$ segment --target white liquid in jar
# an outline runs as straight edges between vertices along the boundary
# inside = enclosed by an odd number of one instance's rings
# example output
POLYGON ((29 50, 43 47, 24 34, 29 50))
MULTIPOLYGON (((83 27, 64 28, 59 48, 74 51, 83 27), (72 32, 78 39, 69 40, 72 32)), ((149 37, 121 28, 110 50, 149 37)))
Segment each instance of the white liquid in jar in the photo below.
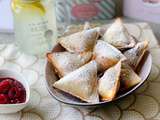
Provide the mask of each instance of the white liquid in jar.
POLYGON ((53 0, 47 0, 43 2, 42 2, 39 0, 32 0, 25 2, 20 2, 23 0, 13 0, 12 5, 14 16, 15 36, 16 42, 20 49, 26 53, 33 54, 37 55, 42 56, 49 50, 52 48, 56 41, 57 35, 56 23, 55 10, 54 4, 53 0))

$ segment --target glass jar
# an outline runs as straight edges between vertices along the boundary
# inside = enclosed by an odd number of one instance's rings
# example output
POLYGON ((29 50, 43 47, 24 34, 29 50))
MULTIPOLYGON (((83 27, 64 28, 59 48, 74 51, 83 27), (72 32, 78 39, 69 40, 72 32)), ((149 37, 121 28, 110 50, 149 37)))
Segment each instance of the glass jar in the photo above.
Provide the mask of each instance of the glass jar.
POLYGON ((12 9, 14 17, 14 26, 16 43, 20 49, 26 53, 42 56, 49 50, 51 49, 56 42, 57 34, 56 22, 55 9, 55 5, 53 0, 12 0, 12 9))

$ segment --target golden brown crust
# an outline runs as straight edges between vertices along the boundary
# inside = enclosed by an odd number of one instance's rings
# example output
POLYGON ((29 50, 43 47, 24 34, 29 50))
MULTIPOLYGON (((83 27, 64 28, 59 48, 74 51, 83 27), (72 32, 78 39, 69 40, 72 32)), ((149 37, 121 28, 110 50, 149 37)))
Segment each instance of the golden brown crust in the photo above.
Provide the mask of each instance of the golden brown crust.
POLYGON ((76 97, 79 98, 84 101, 92 103, 96 103, 99 102, 99 99, 97 87, 97 63, 94 61, 92 61, 87 64, 72 72, 62 78, 53 84, 53 87, 57 88, 76 97))
POLYGON ((119 18, 117 19, 116 19, 114 23, 108 28, 104 34, 103 39, 107 42, 114 46, 115 47, 121 50, 130 48, 134 47, 136 43, 132 36, 129 33, 127 29, 123 24, 121 19, 119 18))
POLYGON ((121 87, 121 91, 125 90, 134 86, 141 82, 141 79, 134 71, 128 64, 124 62, 122 65, 121 76, 120 74, 121 87))
POLYGON ((65 75, 63 69, 59 66, 59 62, 58 64, 57 62, 54 58, 52 53, 48 53, 47 56, 49 62, 52 63, 53 67, 54 67, 54 71, 57 73, 60 78, 64 76, 65 75))
POLYGON ((68 36, 60 38, 59 41, 59 42, 67 51, 72 52, 82 53, 90 51, 92 51, 95 44, 99 36, 99 35, 96 29, 88 29, 90 30, 86 30, 76 33, 72 34, 68 36))
POLYGON ((118 90, 119 90, 120 85, 120 81, 119 77, 120 79, 121 65, 121 61, 119 62, 114 66, 105 71, 104 75, 99 79, 99 88, 98 88, 100 96, 101 96, 101 100, 104 101, 110 101, 114 99, 118 90))
POLYGON ((100 57, 96 57, 96 55, 93 55, 92 61, 93 60, 95 60, 99 65, 100 66, 99 71, 102 71, 100 72, 104 71, 109 68, 116 64, 118 61, 118 60, 111 59, 107 58, 100 57))
POLYGON ((136 69, 143 57, 148 48, 148 43, 149 45, 148 41, 144 41, 137 43, 135 47, 128 50, 124 52, 124 54, 127 58, 128 63, 135 71, 136 69))
POLYGON ((116 64, 119 60, 124 61, 122 60, 126 60, 126 57, 117 49, 106 42, 101 40, 98 40, 97 43, 94 48, 93 55, 92 59, 96 61, 99 65, 100 66, 100 70, 98 71, 102 72, 107 69, 111 67, 116 64))
POLYGON ((52 64, 60 77, 62 77, 75 70, 76 69, 77 69, 85 64, 89 61, 90 61, 90 60, 92 56, 92 52, 89 52, 81 54, 76 53, 64 52, 55 52, 48 54, 47 53, 48 59, 52 64))

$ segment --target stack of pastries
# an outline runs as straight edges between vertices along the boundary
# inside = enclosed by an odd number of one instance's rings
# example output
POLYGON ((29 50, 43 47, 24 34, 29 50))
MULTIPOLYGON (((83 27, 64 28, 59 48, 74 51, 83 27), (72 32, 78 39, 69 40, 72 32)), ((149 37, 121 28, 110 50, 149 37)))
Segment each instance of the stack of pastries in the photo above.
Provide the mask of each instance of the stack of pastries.
POLYGON ((90 27, 89 22, 84 26, 84 30, 59 38, 58 43, 66 50, 63 52, 52 52, 47 54, 47 58, 49 62, 51 62, 53 66, 55 71, 60 79, 53 84, 53 87, 58 89, 71 95, 85 102, 93 103, 97 103, 101 101, 111 101, 115 98, 118 91, 121 90, 126 90, 136 85, 141 82, 141 78, 137 75, 136 70, 145 53, 148 49, 148 41, 143 41, 139 42, 128 32, 121 19, 116 19, 114 23, 109 27, 105 29, 103 26, 94 28, 90 27))

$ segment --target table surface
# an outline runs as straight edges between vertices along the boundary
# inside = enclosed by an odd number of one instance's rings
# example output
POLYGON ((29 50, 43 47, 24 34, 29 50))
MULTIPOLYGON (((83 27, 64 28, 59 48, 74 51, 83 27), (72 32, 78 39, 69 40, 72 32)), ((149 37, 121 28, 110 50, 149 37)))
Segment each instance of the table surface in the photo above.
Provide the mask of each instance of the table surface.
MULTIPOLYGON (((45 75, 44 73, 46 60, 39 58, 35 56, 30 56, 20 52, 13 44, 0 44, 0 68, 9 68, 19 72, 23 74, 27 79, 31 87, 31 98, 28 106, 21 111, 17 113, 11 114, 0 114, 0 120, 59 120, 160 120, 160 97, 159 93, 160 89, 160 60, 159 62, 160 54, 160 49, 156 39, 149 25, 145 23, 134 23, 130 24, 126 24, 128 31, 141 41, 145 39, 149 40, 149 45, 153 60, 152 71, 147 82, 135 92, 127 97, 113 103, 100 108, 92 108, 88 109, 71 107, 63 104, 53 99, 49 94, 46 88, 45 83, 45 75)), ((13 40, 13 34, 0 34, 0 40, 7 40, 8 42, 13 40)))

